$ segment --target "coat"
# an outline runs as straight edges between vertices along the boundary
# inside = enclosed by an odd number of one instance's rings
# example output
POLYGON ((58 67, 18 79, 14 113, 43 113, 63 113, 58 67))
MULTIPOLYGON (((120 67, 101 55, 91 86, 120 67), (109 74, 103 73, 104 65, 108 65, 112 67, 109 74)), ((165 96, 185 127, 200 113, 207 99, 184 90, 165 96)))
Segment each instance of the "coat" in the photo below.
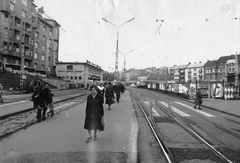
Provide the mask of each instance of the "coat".
POLYGON ((116 94, 116 98, 119 99, 120 99, 121 95, 121 91, 122 93, 121 89, 122 91, 121 85, 117 84, 119 85, 115 85, 114 87, 114 91, 116 94))
POLYGON ((196 93, 195 98, 195 102, 193 102, 197 105, 201 105, 202 103, 202 99, 201 92, 198 90, 196 93))
POLYGON ((102 121, 101 121, 104 115, 103 105, 102 102, 102 98, 100 94, 98 92, 97 95, 93 98, 92 94, 88 95, 87 100, 85 116, 84 129, 91 130, 98 130, 102 131, 104 130, 104 126, 102 125, 102 121))
POLYGON ((110 104, 115 103, 113 102, 114 96, 114 91, 112 86, 106 86, 105 97, 106 99, 105 104, 112 105, 110 104))

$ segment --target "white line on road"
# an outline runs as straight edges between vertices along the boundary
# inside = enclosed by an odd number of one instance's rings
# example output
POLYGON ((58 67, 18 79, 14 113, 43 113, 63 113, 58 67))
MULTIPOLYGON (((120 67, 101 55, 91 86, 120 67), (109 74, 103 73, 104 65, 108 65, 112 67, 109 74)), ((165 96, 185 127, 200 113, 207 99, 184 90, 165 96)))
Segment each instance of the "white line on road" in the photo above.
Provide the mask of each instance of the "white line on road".
POLYGON ((215 117, 215 116, 200 110, 197 110, 190 106, 180 102, 176 101, 174 102, 185 107, 191 110, 195 111, 208 117, 215 117))
POLYGON ((26 102, 26 100, 22 101, 21 101, 10 103, 5 104, 1 105, 0 106, 1 107, 12 105, 18 104, 21 103, 26 102))
MULTIPOLYGON (((152 109, 153 116, 160 116, 160 115, 154 108, 153 106, 152 109)), ((148 101, 144 101, 145 105, 149 108, 150 104, 148 101)))
MULTIPOLYGON (((172 106, 171 107, 173 110, 175 112, 181 116, 185 117, 188 116, 188 117, 192 115, 187 114, 184 112, 172 106)), ((168 107, 168 104, 162 101, 158 102, 160 103, 166 107, 168 107)))

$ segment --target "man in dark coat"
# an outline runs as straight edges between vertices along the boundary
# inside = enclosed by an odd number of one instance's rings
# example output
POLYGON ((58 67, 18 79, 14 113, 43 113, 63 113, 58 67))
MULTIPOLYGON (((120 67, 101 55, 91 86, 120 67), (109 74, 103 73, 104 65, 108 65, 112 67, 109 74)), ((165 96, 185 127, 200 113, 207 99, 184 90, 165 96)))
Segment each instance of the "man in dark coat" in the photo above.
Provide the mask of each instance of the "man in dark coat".
POLYGON ((102 99, 101 95, 100 94, 96 85, 92 85, 90 88, 90 89, 92 92, 87 98, 85 122, 84 125, 84 129, 88 130, 89 137, 87 138, 86 142, 88 143, 92 138, 91 130, 94 130, 94 140, 97 140, 97 130, 103 131, 104 130, 104 126, 102 122, 104 114, 102 99))
POLYGON ((117 82, 114 88, 114 92, 116 93, 116 100, 119 104, 119 101, 121 97, 121 95, 120 95, 122 91, 121 85, 118 83, 117 82))
POLYGON ((113 87, 111 83, 110 81, 106 87, 105 96, 106 99, 105 104, 108 104, 108 109, 109 111, 111 106, 114 102, 114 92, 113 87))
POLYGON ((42 86, 38 87, 34 93, 33 92, 32 99, 34 103, 34 107, 37 108, 37 118, 38 122, 44 121, 46 116, 46 112, 48 107, 48 104, 52 103, 52 95, 50 90, 49 87, 48 83, 45 83, 44 86, 42 86))
POLYGON ((197 104, 199 106, 198 109, 201 109, 202 101, 202 97, 200 89, 198 87, 196 94, 195 95, 195 99, 194 104, 195 102, 194 108, 196 109, 197 104))

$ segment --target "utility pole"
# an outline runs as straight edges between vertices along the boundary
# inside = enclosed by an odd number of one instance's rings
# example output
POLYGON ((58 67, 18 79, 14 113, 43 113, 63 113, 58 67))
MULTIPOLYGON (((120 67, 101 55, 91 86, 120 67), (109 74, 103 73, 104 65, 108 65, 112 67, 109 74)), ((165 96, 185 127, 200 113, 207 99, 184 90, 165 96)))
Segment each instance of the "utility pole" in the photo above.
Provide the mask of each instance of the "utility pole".
MULTIPOLYGON (((104 18, 101 19, 108 23, 112 25, 117 28, 117 35, 116 46, 116 50, 115 65, 115 73, 118 73, 118 51, 119 37, 119 29, 124 25, 130 22, 136 18, 133 18, 127 21, 121 25, 119 26, 117 26, 111 22, 104 18)), ((117 74, 117 78, 118 80, 118 76, 117 74)))
POLYGON ((25 78, 24 73, 24 45, 22 42, 21 49, 21 65, 20 80, 20 86, 23 91, 23 89, 24 80, 23 79, 25 78))

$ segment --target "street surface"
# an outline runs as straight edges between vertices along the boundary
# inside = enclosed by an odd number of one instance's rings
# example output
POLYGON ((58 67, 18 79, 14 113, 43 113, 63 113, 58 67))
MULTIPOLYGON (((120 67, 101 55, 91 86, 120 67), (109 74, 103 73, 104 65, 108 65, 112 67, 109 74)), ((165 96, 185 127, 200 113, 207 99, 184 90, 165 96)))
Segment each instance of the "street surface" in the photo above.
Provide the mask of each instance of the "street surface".
POLYGON ((106 129, 102 132, 98 132, 98 140, 85 143, 88 136, 87 131, 83 127, 85 115, 85 111, 86 103, 80 98, 71 101, 75 103, 73 107, 69 107, 53 117, 19 132, 1 141, 1 158, 8 159, 12 161, 16 160, 19 162, 75 162, 126 162, 136 157, 136 146, 133 140, 136 135, 134 132, 136 123, 133 119, 133 111, 128 93, 126 91, 126 95, 121 97, 120 103, 117 103, 112 106, 112 110, 107 110, 107 106, 105 104, 104 106, 106 129))

